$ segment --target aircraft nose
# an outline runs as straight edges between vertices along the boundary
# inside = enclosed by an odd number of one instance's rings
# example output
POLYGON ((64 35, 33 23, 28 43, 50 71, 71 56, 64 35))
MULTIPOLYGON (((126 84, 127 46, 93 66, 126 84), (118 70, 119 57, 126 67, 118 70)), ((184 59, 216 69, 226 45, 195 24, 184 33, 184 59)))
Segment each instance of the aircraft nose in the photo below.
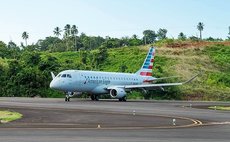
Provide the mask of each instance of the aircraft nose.
POLYGON ((50 86, 51 89, 57 89, 58 86, 57 85, 55 82, 56 81, 51 81, 50 86))

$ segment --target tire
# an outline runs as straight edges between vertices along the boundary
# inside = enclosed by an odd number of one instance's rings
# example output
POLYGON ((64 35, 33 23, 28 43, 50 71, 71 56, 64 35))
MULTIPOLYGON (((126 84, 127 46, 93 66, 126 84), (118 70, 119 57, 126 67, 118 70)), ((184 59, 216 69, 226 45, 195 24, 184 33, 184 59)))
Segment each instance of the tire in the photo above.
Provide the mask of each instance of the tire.
POLYGON ((119 98, 119 102, 120 101, 126 102, 126 95, 125 97, 119 98))
POLYGON ((95 99, 95 96, 93 94, 90 96, 92 101, 96 100, 95 99))
POLYGON ((99 96, 97 95, 95 95, 95 101, 99 101, 99 96))

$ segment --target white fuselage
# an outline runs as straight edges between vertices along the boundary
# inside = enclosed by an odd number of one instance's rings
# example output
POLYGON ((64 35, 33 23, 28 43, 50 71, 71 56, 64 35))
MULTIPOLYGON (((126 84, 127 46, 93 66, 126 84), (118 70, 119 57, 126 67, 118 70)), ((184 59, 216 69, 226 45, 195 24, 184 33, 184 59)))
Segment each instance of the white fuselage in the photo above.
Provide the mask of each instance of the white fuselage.
POLYGON ((136 74, 126 73, 108 72, 92 71, 72 70, 67 70, 62 72, 61 72, 54 78, 50 84, 50 87, 54 89, 60 90, 66 92, 86 92, 94 94, 105 94, 110 92, 105 88, 108 88, 108 86, 131 85, 136 85, 143 84, 143 82, 145 78, 142 76, 136 74))

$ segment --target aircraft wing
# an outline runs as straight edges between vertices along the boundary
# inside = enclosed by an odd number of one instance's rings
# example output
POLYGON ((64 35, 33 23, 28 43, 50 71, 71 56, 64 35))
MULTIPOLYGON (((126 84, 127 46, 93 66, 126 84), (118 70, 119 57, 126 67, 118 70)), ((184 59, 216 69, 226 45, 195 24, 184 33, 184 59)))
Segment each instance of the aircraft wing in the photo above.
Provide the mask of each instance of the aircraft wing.
POLYGON ((106 89, 110 89, 109 90, 114 88, 115 87, 127 89, 143 88, 160 88, 158 87, 162 88, 160 87, 175 86, 182 85, 190 82, 196 78, 199 74, 198 74, 194 76, 190 79, 184 82, 174 83, 168 83, 152 84, 148 84, 132 85, 127 85, 121 86, 123 85, 119 86, 121 85, 115 86, 111 86, 106 89))

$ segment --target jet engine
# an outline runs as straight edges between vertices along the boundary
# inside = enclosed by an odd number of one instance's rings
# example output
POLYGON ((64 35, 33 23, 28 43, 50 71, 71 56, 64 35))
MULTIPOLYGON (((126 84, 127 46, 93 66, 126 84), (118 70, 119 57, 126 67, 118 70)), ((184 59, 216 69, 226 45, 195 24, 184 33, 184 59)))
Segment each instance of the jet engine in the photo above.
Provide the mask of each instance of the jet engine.
POLYGON ((110 94, 112 98, 117 98, 118 99, 122 98, 126 96, 126 93, 124 89, 122 88, 114 88, 110 90, 110 94))

